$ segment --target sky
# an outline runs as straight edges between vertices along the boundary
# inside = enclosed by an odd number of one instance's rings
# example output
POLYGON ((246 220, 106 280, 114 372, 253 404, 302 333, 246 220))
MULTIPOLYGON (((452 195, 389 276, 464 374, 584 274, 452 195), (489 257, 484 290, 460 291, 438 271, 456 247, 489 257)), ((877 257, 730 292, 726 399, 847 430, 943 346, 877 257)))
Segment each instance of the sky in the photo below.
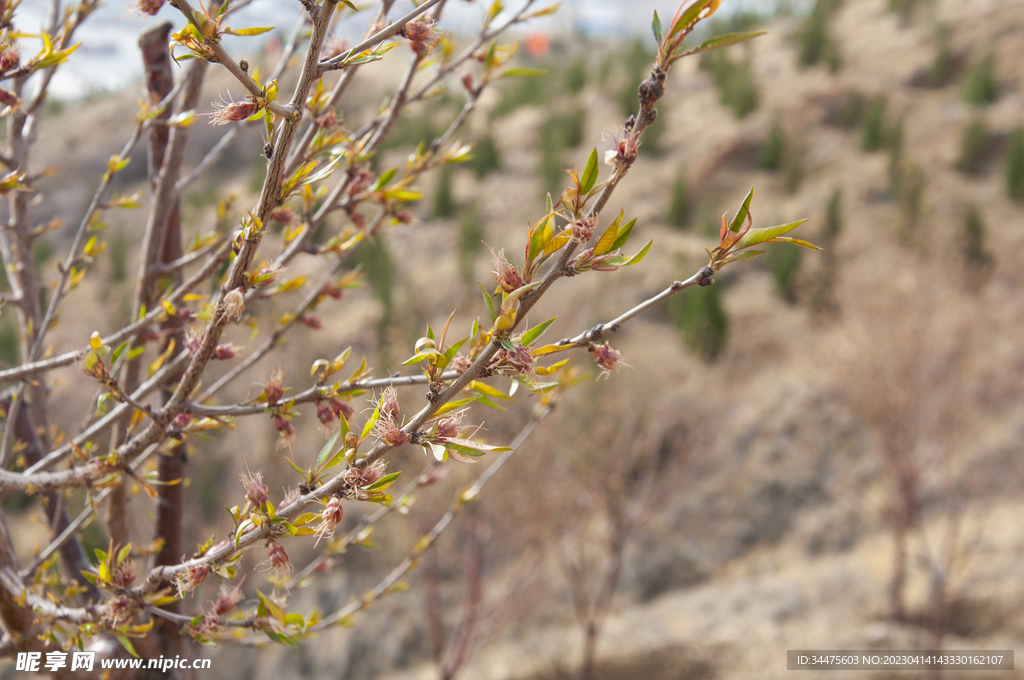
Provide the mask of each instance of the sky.
MULTIPOLYGON (((122 88, 134 82, 141 82, 141 65, 135 44, 137 35, 148 24, 161 20, 172 20, 177 28, 181 23, 180 13, 166 4, 155 17, 148 17, 132 10, 126 0, 109 0, 76 31, 75 40, 82 42, 72 59, 60 68, 51 85, 51 96, 61 99, 76 99, 122 88)), ((531 22, 530 29, 563 32, 573 31, 592 36, 637 34, 650 31, 652 13, 656 9, 665 21, 674 13, 679 0, 563 0, 559 11, 553 18, 531 22)), ((284 34, 289 33, 297 20, 301 9, 298 0, 254 0, 230 22, 231 27, 275 26, 284 34)), ((487 0, 454 0, 446 7, 443 25, 457 32, 468 33, 480 25, 481 15, 491 3, 487 0)), ((38 32, 45 23, 50 2, 43 0, 23 0, 17 12, 17 28, 27 33, 38 32)), ((767 10, 774 6, 776 0, 725 0, 721 12, 735 11, 741 8, 767 10)), ((243 56, 258 40, 227 37, 225 44, 230 53, 243 56)), ((365 12, 346 23, 350 38, 360 37, 372 12, 365 12)), ((391 15, 398 16, 412 7, 411 0, 399 0, 391 15)), ((42 43, 23 46, 23 54, 33 54, 42 43)), ((356 0, 357 5, 369 7, 377 3, 356 0)), ((514 0, 506 0, 506 4, 513 9, 520 5, 514 0)), ((540 0, 537 7, 546 7, 550 2, 540 0)))

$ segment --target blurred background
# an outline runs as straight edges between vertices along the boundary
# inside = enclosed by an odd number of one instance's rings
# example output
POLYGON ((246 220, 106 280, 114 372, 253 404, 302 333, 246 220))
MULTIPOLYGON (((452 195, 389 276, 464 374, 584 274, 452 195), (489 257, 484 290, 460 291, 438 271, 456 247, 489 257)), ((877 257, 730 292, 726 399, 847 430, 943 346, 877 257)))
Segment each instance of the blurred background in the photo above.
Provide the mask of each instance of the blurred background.
MULTIPOLYGON (((475 504, 459 518, 398 591, 328 634, 258 652, 228 644, 209 651, 217 678, 652 679, 784 677, 787 649, 1012 649, 1024 639, 1022 462, 1024 346, 1024 0, 848 0, 732 4, 727 0, 711 31, 767 30, 767 36, 677 63, 638 160, 604 214, 638 218, 634 242, 656 244, 640 266, 565 280, 546 298, 531 325, 558 315, 546 338, 563 338, 612 318, 703 266, 723 213, 733 213, 751 186, 755 227, 811 218, 795 235, 822 246, 821 253, 778 244, 760 259, 727 267, 712 287, 686 291, 609 338, 629 364, 603 380, 587 354, 573 358, 584 374, 475 504)), ((437 330, 454 308, 461 337, 482 310, 476 280, 492 286, 490 246, 520 259, 527 230, 566 183, 562 168, 577 166, 637 107, 636 88, 653 61, 652 10, 669 20, 673 2, 566 2, 557 16, 519 32, 521 66, 547 70, 543 77, 504 80, 488 91, 461 139, 475 143, 474 161, 424 179, 417 223, 396 226, 358 252, 366 284, 322 312, 322 329, 299 327, 281 352, 253 369, 224 402, 255 396, 278 365, 291 386, 304 387, 310 364, 352 346, 379 375, 399 370, 428 323, 437 330)), ((111 154, 120 149, 141 92, 133 38, 145 23, 112 6, 93 23, 47 111, 36 155, 39 165, 57 165, 35 219, 77 222, 111 154)), ((393 513, 361 544, 331 558, 330 571, 291 591, 289 607, 329 612, 362 595, 403 558, 486 463, 448 463, 438 483, 418 491, 408 513, 393 513)), ((241 498, 240 470, 262 468, 273 498, 295 483, 268 418, 192 444, 189 524, 196 544, 231 527, 223 507, 241 498)), ((142 212, 110 215, 108 253, 98 260, 53 335, 57 352, 79 346, 87 333, 118 328, 129 318, 142 212)), ((183 201, 183 227, 190 236, 210 231, 227 196, 227 227, 251 204, 263 178, 260 130, 254 126, 224 157, 207 183, 191 188, 183 201)), ((374 163, 381 170, 401 165, 415 145, 444 131, 465 100, 459 85, 407 113, 374 163)), ((398 83, 404 60, 388 59, 362 71, 342 106, 346 126, 359 127, 398 83)), ((271 63, 297 16, 297 4, 263 0, 249 6, 245 25, 278 25, 253 62, 271 63)), ((30 499, 12 496, 4 503, 23 559, 48 540, 41 513, 30 499)), ((54 374, 54 401, 68 404, 58 426, 74 430, 93 389, 79 371, 54 374)), ((491 441, 509 441, 527 421, 533 403, 526 399, 504 411, 471 412, 491 441)), ((297 461, 311 461, 326 440, 308 412, 292 447, 297 461)), ((452 1, 445 18, 457 35, 470 35, 484 7, 452 1)), ((0 316, 0 360, 18 362, 13 310, 0 316)), ((37 262, 64 257, 70 225, 38 241, 37 262)), ((144 149, 119 178, 122 194, 145 188, 144 149)), ((202 122, 192 129, 194 163, 224 131, 202 122)), ((421 451, 405 447, 389 465, 412 476, 425 464, 421 451)), ((263 332, 287 306, 285 300, 250 310, 263 332)), ((216 583, 207 583, 185 604, 197 612, 216 598, 216 583)), ((293 564, 303 565, 315 556, 311 540, 289 545, 293 564)), ((209 102, 226 95, 232 81, 211 71, 209 102)), ((255 348, 252 329, 234 326, 230 341, 255 348)), ((140 544, 151 504, 137 497, 140 544)), ((91 546, 107 545, 100 525, 85 533, 91 546)), ((366 509, 349 504, 344 521, 351 528, 366 509)), ((419 404, 422 389, 401 390, 402 403, 419 404)), ((878 673, 828 672, 836 680, 878 673)), ((259 572, 245 586, 262 588, 259 572)))

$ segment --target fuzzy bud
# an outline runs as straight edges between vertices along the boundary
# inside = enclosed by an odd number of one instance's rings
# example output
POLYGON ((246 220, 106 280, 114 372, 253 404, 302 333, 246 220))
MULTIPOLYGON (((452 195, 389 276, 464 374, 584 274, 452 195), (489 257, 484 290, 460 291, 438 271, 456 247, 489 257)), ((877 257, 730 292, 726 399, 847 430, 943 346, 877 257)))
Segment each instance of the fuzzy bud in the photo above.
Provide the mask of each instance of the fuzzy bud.
POLYGON ((134 563, 131 559, 127 559, 120 564, 114 573, 112 580, 115 586, 122 588, 129 588, 133 583, 137 574, 134 563))
POLYGON ((433 31, 428 23, 417 21, 411 21, 406 24, 400 32, 402 36, 413 42, 424 42, 430 40, 433 35, 433 31))
POLYGON ((437 436, 448 439, 449 438, 456 438, 461 430, 461 426, 459 419, 452 417, 442 419, 438 422, 437 433, 436 431, 437 436))
POLYGON ((336 417, 328 402, 324 401, 320 401, 317 405, 317 418, 323 425, 327 426, 335 421, 336 417))
POLYGON ((322 286, 320 292, 321 294, 329 297, 335 300, 341 299, 343 295, 343 289, 332 281, 327 281, 322 286))
POLYGON ((192 330, 190 327, 186 332, 185 342, 185 346, 190 355, 195 355, 201 347, 205 339, 205 332, 192 330))
POLYGON ((223 125, 233 122, 241 121, 247 119, 260 109, 257 104, 249 99, 248 101, 230 102, 226 104, 220 103, 213 103, 214 112, 211 121, 211 125, 223 125))
POLYGON ((296 221, 297 217, 295 213, 292 209, 285 207, 278 207, 272 212, 271 217, 280 223, 285 225, 289 225, 296 221))
POLYGON ((0 104, 12 107, 16 107, 20 104, 20 100, 15 93, 12 92, 5 89, 0 88, 0 104))
POLYGON ((178 574, 176 579, 176 583, 179 593, 179 597, 183 597, 186 593, 190 592, 203 582, 210 572, 210 567, 206 564, 202 564, 197 566, 189 567, 184 571, 178 574))
POLYGON ((394 387, 387 387, 382 396, 380 406, 381 415, 395 420, 399 414, 400 410, 397 398, 397 392, 394 387))
POLYGON ((494 271, 496 278, 498 287, 506 293, 510 293, 524 285, 522 277, 516 266, 510 261, 506 257, 503 249, 493 256, 493 263, 496 268, 494 271))
POLYGON ((292 570, 289 557, 284 548, 275 539, 268 539, 266 544, 270 564, 275 574, 279 577, 289 574, 292 570))
POLYGON ((280 415, 275 415, 273 419, 276 431, 284 438, 287 439, 294 437, 294 427, 288 419, 280 415))
POLYGON ((165 0, 137 0, 136 6, 138 10, 150 16, 155 15, 161 9, 165 2, 165 0))
POLYGON ((233 319, 237 321, 241 319, 245 309, 245 301, 243 288, 239 287, 229 292, 224 296, 225 314, 228 318, 233 319))
POLYGON ((125 595, 120 595, 110 599, 105 617, 104 617, 110 625, 115 626, 127 620, 131 614, 131 602, 125 595))
POLYGON ((469 369, 472 365, 472 361, 467 357, 461 354, 457 354, 448 365, 447 368, 460 374, 469 369))
POLYGON ((625 364, 622 360, 621 353, 614 349, 606 342, 602 345, 593 345, 590 349, 594 356, 595 360, 602 369, 598 379, 609 376, 611 371, 615 370, 625 364))
POLYGON ((277 369, 272 375, 270 380, 266 385, 264 389, 264 394, 267 404, 272 405, 280 401, 284 394, 283 379, 283 372, 277 369))
POLYGON ((312 315, 301 315, 300 321, 309 328, 315 330, 321 330, 323 327, 323 323, 319 316, 312 315))
POLYGON ((241 480, 246 491, 246 498, 253 506, 259 508, 269 501, 269 492, 268 488, 263 482, 262 473, 258 471, 254 473, 241 473, 241 480))
POLYGON ((7 72, 16 69, 20 64, 20 50, 18 44, 10 44, 0 52, 0 72, 7 72))
POLYGON ((592 237, 598 221, 597 215, 589 215, 580 220, 573 222, 572 229, 572 240, 578 243, 587 243, 592 237))
POLYGON ((342 520, 343 516, 343 510, 340 496, 334 493, 325 504, 324 508, 321 514, 322 523, 318 528, 316 532, 318 543, 321 537, 333 535, 336 527, 342 520))
POLYGON ((338 122, 337 115, 333 109, 328 109, 318 116, 314 118, 315 125, 326 130, 335 130, 338 126, 338 122))
POLYGON ((214 359, 219 360, 229 360, 235 358, 237 354, 237 347, 231 343, 225 343, 217 346, 214 353, 214 359))
POLYGON ((368 166, 363 165, 356 169, 352 176, 347 190, 350 196, 356 197, 363 193, 370 185, 372 181, 373 174, 368 166))
POLYGON ((220 594, 214 606, 214 614, 219 617, 227 614, 234 610, 237 603, 243 599, 240 587, 237 585, 233 588, 229 589, 222 585, 220 590, 220 594))

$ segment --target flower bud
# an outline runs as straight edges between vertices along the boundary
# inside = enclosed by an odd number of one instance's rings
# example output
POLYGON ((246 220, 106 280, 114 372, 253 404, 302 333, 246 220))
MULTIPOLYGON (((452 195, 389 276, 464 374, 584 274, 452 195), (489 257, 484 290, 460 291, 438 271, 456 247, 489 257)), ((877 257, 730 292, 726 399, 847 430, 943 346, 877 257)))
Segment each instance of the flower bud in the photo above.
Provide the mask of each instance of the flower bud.
POLYGON ((214 360, 229 360, 236 357, 236 351, 238 348, 231 343, 225 343, 217 346, 214 353, 214 360))
POLYGON ((15 93, 4 89, 0 88, 0 104, 8 106, 15 107, 20 104, 20 100, 15 93))
POLYGON ((259 110, 259 106, 253 101, 247 99, 246 101, 230 102, 226 104, 218 103, 213 103, 214 112, 211 121, 211 125, 224 125, 230 122, 235 122, 245 120, 259 110))
POLYGON ((240 320, 245 310, 244 288, 239 287, 226 294, 224 298, 225 308, 225 313, 228 318, 236 320, 240 320))
POLYGON ((16 69, 20 64, 20 51, 19 47, 16 43, 9 45, 0 52, 0 72, 7 72, 16 69))

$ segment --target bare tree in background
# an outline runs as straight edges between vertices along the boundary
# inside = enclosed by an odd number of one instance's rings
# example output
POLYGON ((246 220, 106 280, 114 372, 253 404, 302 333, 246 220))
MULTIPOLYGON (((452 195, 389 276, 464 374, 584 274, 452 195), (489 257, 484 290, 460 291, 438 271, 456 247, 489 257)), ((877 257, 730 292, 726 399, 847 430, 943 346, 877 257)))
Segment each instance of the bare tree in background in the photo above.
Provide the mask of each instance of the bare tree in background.
MULTIPOLYGON (((527 0, 507 9, 497 0, 486 11, 477 37, 459 46, 441 28, 446 0, 427 0, 398 17, 391 0, 375 3, 369 28, 358 45, 339 49, 333 30, 356 11, 347 0, 302 0, 305 12, 290 34, 277 65, 265 76, 226 52, 222 35, 257 35, 270 28, 239 26, 234 2, 193 6, 189 0, 169 0, 181 15, 173 26, 156 26, 142 36, 148 95, 137 112, 125 112, 129 139, 111 160, 72 236, 55 281, 35 266, 32 243, 45 229, 36 224, 39 173, 32 151, 53 73, 75 55, 75 33, 98 7, 98 0, 66 6, 56 0, 39 54, 22 54, 17 7, 4 5, 0 37, 0 100, 6 106, 7 140, 0 189, 8 204, 0 244, 10 290, 2 300, 17 311, 22 363, 0 371, 0 379, 11 386, 0 453, 0 494, 34 493, 48 510, 53 536, 36 556, 24 564, 0 535, 0 649, 26 667, 52 657, 55 675, 73 677, 84 671, 59 660, 69 652, 115 638, 131 655, 196 655, 183 641, 297 644, 296 640, 345 621, 394 589, 549 412, 557 395, 572 384, 565 363, 551 356, 584 348, 606 373, 622 361, 606 339, 635 317, 689 287, 712 285, 720 267, 761 254, 756 245, 781 241, 810 245, 785 236, 803 221, 755 229, 750 218, 752 191, 722 227, 706 266, 609 321, 549 345, 539 342, 550 321, 527 328, 524 320, 567 276, 602 275, 640 262, 652 244, 632 249, 636 221, 601 213, 637 159, 644 130, 653 122, 673 64, 684 56, 740 42, 757 34, 729 34, 686 49, 681 42, 719 7, 720 0, 694 0, 665 24, 655 15, 656 62, 639 86, 637 110, 609 137, 610 147, 569 172, 568 187, 527 230, 522 260, 495 253, 496 280, 484 286, 479 318, 436 319, 416 344, 407 373, 375 378, 351 349, 313 363, 308 374, 286 376, 278 369, 247 400, 223 403, 223 389, 278 353, 282 340, 299 325, 318 330, 331 306, 360 275, 349 260, 362 244, 393 224, 409 222, 423 176, 469 158, 471 149, 455 140, 485 91, 504 76, 530 75, 510 64, 515 47, 501 42, 505 30, 555 10, 527 0), (494 459, 420 539, 407 557, 358 600, 328 613, 289 611, 286 593, 331 567, 331 559, 428 481, 434 465, 494 459), (74 328, 72 349, 51 348, 50 331, 105 247, 99 230, 104 212, 134 208, 141 199, 112 194, 112 183, 144 135, 148 140, 150 188, 130 324, 118 329, 74 328), (181 521, 190 493, 187 440, 211 430, 244 451, 246 432, 235 423, 270 420, 296 474, 283 480, 249 469, 237 487, 221 490, 232 528, 191 551, 181 521), (210 181, 208 171, 247 125, 263 129, 264 172, 258 199, 238 211, 226 201, 210 230, 185 245, 179 198, 190 185, 210 181), (466 102, 442 133, 417 149, 403 166, 376 171, 370 163, 410 105, 427 99, 449 84, 466 102), (346 94, 356 73, 371 70, 391 49, 412 53, 396 90, 367 120, 345 120, 346 94), (211 69, 225 69, 248 94, 216 105, 209 120, 225 133, 192 169, 184 161, 204 79, 211 69), (468 424, 491 399, 538 395, 533 415, 509 446, 488 443, 468 424), (246 355, 222 336, 231 325, 250 322, 260 302, 297 295, 246 355), (58 416, 48 390, 57 371, 84 372, 97 392, 74 417, 58 416), (421 447, 429 462, 401 494, 392 495, 400 471, 386 471, 390 453, 406 444, 421 447), (298 414, 314 416, 335 434, 319 453, 292 448, 298 414), (132 490, 149 495, 158 508, 145 536, 125 518, 132 490), (107 548, 86 559, 80 534, 106 504, 107 548), (378 504, 351 532, 336 536, 346 508, 355 503, 378 504), (322 552, 306 566, 293 565, 286 544, 314 540, 322 552), (224 584, 215 602, 205 602, 192 593, 212 575, 224 584), (518 392, 510 396, 492 385, 497 376, 513 379, 518 392), (354 399, 369 393, 374 406, 366 414, 354 399), (242 558, 247 551, 263 553, 260 567, 242 558), (420 398, 397 394, 403 386, 416 386, 420 398), (227 372, 210 367, 230 361, 227 372)), ((608 576, 585 608, 592 645, 618 579, 622 547, 655 485, 646 462, 609 487, 607 505, 615 546, 608 576)), ((450 678, 464 659, 481 594, 469 592, 465 623, 442 667, 450 678)), ((139 10, 154 15, 164 0, 140 0, 139 10)))

